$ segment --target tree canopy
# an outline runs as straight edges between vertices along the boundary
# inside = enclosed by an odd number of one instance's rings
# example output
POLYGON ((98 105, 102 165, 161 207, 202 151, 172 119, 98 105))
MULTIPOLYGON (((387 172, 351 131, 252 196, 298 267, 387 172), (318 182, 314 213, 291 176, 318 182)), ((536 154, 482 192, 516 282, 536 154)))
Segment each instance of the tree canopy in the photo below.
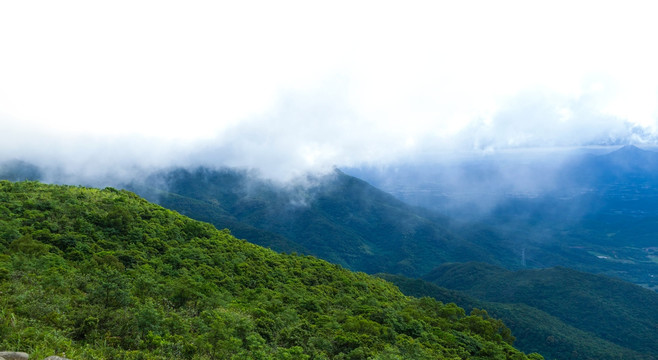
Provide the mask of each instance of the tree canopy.
POLYGON ((355 273, 313 257, 281 254, 235 238, 226 230, 217 230, 211 225, 193 220, 148 202, 127 191, 48 185, 35 182, 0 181, 0 345, 2 349, 26 351, 37 357, 59 354, 75 359, 434 359, 539 359, 537 354, 525 355, 512 346, 513 337, 501 322, 478 310, 469 315, 454 304, 445 304, 430 298, 405 297, 393 284, 362 273, 355 273))

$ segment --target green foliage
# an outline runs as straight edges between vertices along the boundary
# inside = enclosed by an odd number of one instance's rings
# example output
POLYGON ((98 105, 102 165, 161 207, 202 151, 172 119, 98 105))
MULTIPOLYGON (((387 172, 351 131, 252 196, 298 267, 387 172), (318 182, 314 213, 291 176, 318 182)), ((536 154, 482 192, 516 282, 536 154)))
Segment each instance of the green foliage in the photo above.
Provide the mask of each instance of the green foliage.
POLYGON ((36 358, 65 353, 68 358, 85 359, 437 359, 489 358, 494 359, 527 359, 499 331, 501 323, 484 313, 467 315, 453 304, 445 305, 433 299, 405 297, 390 283, 307 256, 283 255, 235 238, 229 234, 147 202, 131 193, 108 188, 103 190, 64 186, 51 186, 33 182, 14 183, 2 181, 0 185, 0 211, 2 251, 0 258, 0 348, 26 351, 36 358))
POLYGON ((412 296, 429 296, 443 302, 453 302, 469 310, 486 309, 488 313, 501 320, 498 330, 502 337, 511 340, 511 333, 515 334, 514 346, 526 352, 538 352, 550 359, 562 359, 567 358, 576 360, 597 359, 605 360, 624 359, 653 359, 651 354, 643 354, 602 339, 594 334, 581 330, 566 323, 560 319, 545 312, 524 304, 511 304, 479 300, 460 291, 450 290, 422 280, 387 274, 379 274, 378 276, 395 284, 406 294, 412 296))
MULTIPOLYGON (((597 338, 606 342, 608 349, 613 344, 619 347, 611 353, 616 354, 625 354, 624 348, 646 355, 650 358, 658 356, 658 333, 655 328, 658 323, 658 295, 654 292, 620 280, 559 267, 553 268, 516 271, 510 271, 491 265, 476 263, 446 264, 439 267, 423 278, 448 289, 461 291, 469 296, 491 303, 506 304, 521 304, 544 313, 543 318, 549 315, 554 321, 537 321, 533 332, 547 331, 547 325, 561 323, 571 329, 577 329, 591 339, 597 338)), ((542 343, 546 347, 555 349, 559 347, 566 348, 571 341, 567 337, 565 332, 555 332, 544 337, 532 339, 535 344, 542 343)), ((524 333, 523 327, 528 326, 508 311, 506 317, 502 313, 495 313, 500 317, 518 334, 524 333)), ((568 336, 573 340, 583 336, 568 336)), ((598 347, 592 347, 590 351, 596 351, 598 347)))

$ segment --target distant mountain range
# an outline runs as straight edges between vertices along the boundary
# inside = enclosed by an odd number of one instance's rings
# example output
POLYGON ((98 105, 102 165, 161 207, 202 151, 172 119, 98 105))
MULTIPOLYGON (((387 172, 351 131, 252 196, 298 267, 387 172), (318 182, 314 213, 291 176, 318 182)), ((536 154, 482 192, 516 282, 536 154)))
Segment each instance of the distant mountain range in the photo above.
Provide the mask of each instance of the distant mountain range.
POLYGON ((658 179, 658 152, 644 150, 632 145, 622 147, 617 150, 604 155, 589 155, 575 160, 565 168, 562 176, 566 176, 574 179, 576 184, 593 187, 598 189, 604 186, 609 186, 620 182, 645 185, 647 183, 655 183, 658 179))

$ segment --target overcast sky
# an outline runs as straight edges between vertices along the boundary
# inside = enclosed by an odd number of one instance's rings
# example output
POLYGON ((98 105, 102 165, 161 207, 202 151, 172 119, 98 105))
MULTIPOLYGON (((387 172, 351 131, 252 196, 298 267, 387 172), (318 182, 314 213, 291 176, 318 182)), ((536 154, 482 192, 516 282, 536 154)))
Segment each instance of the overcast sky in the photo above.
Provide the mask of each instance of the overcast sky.
POLYGON ((68 161, 83 169, 101 165, 106 168, 143 164, 153 166, 190 162, 256 167, 267 173, 295 173, 316 168, 386 162, 421 157, 441 157, 454 152, 489 151, 512 148, 655 143, 658 121, 658 55, 655 44, 658 26, 652 1, 397 1, 261 1, 130 1, 0 1, 0 157, 47 161, 68 161))

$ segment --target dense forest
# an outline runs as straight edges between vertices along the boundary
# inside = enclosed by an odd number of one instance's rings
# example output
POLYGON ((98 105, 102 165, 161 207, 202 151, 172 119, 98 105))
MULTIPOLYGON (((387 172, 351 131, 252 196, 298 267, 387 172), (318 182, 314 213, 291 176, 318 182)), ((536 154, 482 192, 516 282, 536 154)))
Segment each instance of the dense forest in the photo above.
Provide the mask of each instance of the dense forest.
POLYGON ((470 315, 454 304, 444 304, 428 297, 418 298, 404 296, 394 285, 362 273, 354 273, 314 257, 280 254, 235 238, 226 230, 217 230, 211 225, 193 220, 148 202, 127 191, 48 185, 35 182, 0 181, 0 349, 30 352, 36 358, 59 354, 74 359, 429 359, 542 359, 538 354, 525 355, 512 346, 514 339, 506 325, 475 308, 470 315))

